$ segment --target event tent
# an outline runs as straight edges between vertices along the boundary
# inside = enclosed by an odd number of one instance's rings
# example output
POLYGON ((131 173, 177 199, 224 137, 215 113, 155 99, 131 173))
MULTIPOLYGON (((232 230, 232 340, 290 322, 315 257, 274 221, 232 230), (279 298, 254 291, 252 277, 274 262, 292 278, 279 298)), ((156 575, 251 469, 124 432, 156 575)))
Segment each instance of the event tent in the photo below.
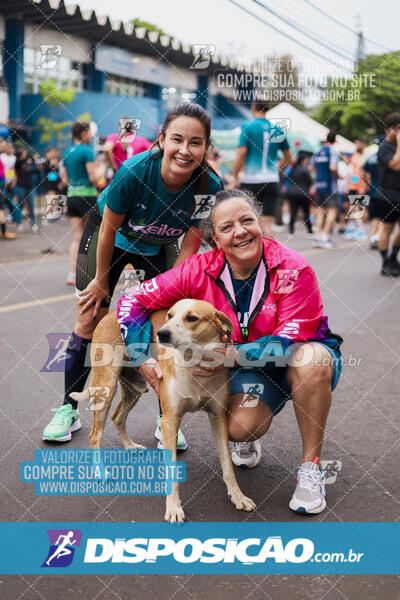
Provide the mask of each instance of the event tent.
MULTIPOLYGON (((310 117, 290 104, 286 103, 282 103, 269 110, 266 114, 267 119, 287 119, 289 122, 288 138, 290 142, 292 139, 295 146, 295 150, 302 150, 302 136, 306 140, 310 139, 317 143, 319 148, 320 142, 324 141, 330 128, 323 125, 310 117), (298 141, 300 141, 300 145, 296 145, 296 136, 298 136, 298 141)), ((339 152, 352 153, 356 150, 352 142, 340 135, 337 134, 335 146, 339 152)))

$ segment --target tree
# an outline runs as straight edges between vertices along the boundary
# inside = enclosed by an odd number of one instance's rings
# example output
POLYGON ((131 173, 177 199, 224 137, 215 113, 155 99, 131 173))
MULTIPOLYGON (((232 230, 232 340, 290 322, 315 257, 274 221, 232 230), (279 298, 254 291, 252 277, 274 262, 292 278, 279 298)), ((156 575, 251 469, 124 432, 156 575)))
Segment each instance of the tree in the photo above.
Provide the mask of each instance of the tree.
MULTIPOLYGON (((59 89, 53 80, 46 80, 41 82, 39 89, 44 101, 52 107, 51 112, 51 118, 42 117, 38 119, 37 124, 41 130, 40 139, 40 143, 52 143, 55 137, 57 147, 64 148, 67 144, 66 140, 70 139, 70 132, 65 130, 71 127, 73 120, 63 121, 57 121, 57 108, 71 103, 75 97, 77 92, 75 88, 59 89)), ((76 120, 90 121, 91 117, 90 113, 86 112, 78 116, 76 120)))
POLYGON ((43 80, 40 84, 39 91, 43 98, 45 102, 51 106, 60 106, 71 103, 74 99, 76 95, 77 91, 75 88, 59 89, 56 84, 54 80, 50 79, 51 80, 43 80))
MULTIPOLYGON (((65 141, 70 138, 70 132, 65 132, 66 129, 71 127, 74 121, 73 120, 57 122, 50 118, 42 117, 38 119, 37 124, 41 130, 40 143, 52 143, 54 136, 56 139, 56 143, 57 147, 61 148, 66 146, 65 141)), ((91 116, 89 112, 78 115, 77 120, 90 122, 91 116)))
POLYGON ((384 120, 387 114, 400 110, 400 52, 394 52, 381 55, 367 55, 364 61, 360 62, 354 71, 353 76, 348 77, 345 83, 331 79, 328 89, 330 97, 322 102, 313 116, 317 120, 330 128, 351 139, 361 136, 372 142, 376 136, 384 132, 384 120))

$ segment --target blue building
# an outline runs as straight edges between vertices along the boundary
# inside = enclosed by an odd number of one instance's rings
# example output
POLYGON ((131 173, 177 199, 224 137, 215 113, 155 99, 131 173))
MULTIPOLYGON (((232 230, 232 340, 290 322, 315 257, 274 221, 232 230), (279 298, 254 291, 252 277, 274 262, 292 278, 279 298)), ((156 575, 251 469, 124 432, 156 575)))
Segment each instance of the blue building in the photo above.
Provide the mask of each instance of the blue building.
POLYGON ((182 101, 196 101, 209 110, 215 129, 233 129, 249 116, 249 105, 234 103, 234 89, 218 87, 217 73, 238 74, 238 70, 215 52, 208 64, 206 59, 203 68, 197 68, 198 50, 171 37, 98 15, 93 10, 82 10, 76 5, 65 5, 62 0, 2 0, 0 4, 0 38, 2 45, 2 65, 0 93, 0 122, 11 127, 14 139, 24 140, 33 148, 37 150, 54 143, 61 147, 69 142, 70 124, 83 115, 96 123, 101 137, 116 131, 119 118, 125 116, 141 119, 142 125, 139 134, 150 139, 154 138, 167 110, 182 101), (46 80, 52 80, 59 90, 74 88, 75 96, 71 101, 62 101, 60 105, 51 105, 40 92, 46 80), (47 119, 60 125, 52 140, 43 138, 47 119))

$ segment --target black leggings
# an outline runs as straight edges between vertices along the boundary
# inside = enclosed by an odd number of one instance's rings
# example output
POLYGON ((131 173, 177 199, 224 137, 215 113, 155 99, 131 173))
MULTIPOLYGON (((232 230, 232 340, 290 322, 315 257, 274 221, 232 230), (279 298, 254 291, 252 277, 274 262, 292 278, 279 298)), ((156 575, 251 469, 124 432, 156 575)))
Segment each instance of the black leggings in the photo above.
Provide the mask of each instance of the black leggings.
MULTIPOLYGON (((131 263, 135 270, 141 270, 143 273, 140 279, 145 280, 151 279, 161 273, 172 267, 177 254, 175 247, 173 245, 167 250, 164 245, 157 255, 148 256, 134 253, 115 247, 114 250, 109 271, 109 277, 108 281, 110 298, 112 297, 115 287, 124 268, 127 264, 131 263)), ((77 260, 76 275, 76 287, 78 291, 83 291, 94 278, 96 273, 96 259, 98 239, 102 217, 96 205, 90 212, 80 243, 77 260)), ((110 302, 104 299, 102 303, 103 308, 109 306, 110 302)))
MULTIPOLYGON (((177 255, 176 246, 170 244, 168 248, 162 247, 159 253, 153 256, 145 256, 128 252, 116 247, 115 246, 110 267, 108 280, 110 297, 112 296, 119 278, 125 266, 130 262, 135 270, 142 270, 140 279, 150 279, 170 268, 173 264, 177 255)), ((96 273, 96 256, 99 231, 102 218, 96 205, 90 211, 87 223, 82 236, 78 253, 76 275, 76 286, 78 291, 83 291, 94 278, 96 273)), ((65 381, 64 404, 71 404, 73 408, 77 409, 77 402, 70 397, 71 392, 82 392, 91 368, 86 363, 86 356, 90 340, 82 338, 73 333, 69 341, 67 350, 71 360, 69 366, 65 371, 65 381)), ((103 300, 102 307, 108 307, 110 303, 103 300)))
POLYGON ((304 222, 307 228, 308 233, 312 233, 312 228, 310 222, 310 202, 308 197, 304 195, 295 195, 287 197, 290 203, 290 210, 291 214, 289 226, 289 233, 292 234, 294 233, 294 227, 297 213, 300 206, 303 210, 304 218, 304 222))

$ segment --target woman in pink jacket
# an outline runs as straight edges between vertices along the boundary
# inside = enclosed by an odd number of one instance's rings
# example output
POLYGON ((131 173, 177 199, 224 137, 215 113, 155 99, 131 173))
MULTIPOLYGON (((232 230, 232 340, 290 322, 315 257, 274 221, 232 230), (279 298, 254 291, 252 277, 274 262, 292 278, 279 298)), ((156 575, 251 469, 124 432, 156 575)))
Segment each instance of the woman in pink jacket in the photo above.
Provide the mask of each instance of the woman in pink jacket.
MULTIPOLYGON (((295 511, 315 514, 323 511, 326 505, 324 480, 319 461, 332 392, 338 382, 342 367, 340 351, 341 338, 330 331, 323 307, 317 280, 313 269, 301 255, 276 241, 263 237, 258 218, 258 208, 244 191, 228 190, 216 193, 216 201, 209 220, 214 250, 187 258, 184 263, 158 276, 121 298, 118 305, 118 319, 128 352, 141 372, 158 393, 161 376, 160 364, 143 349, 151 340, 150 312, 171 306, 180 299, 187 298, 206 300, 229 317, 234 326, 233 341, 236 348, 236 365, 231 371, 231 393, 229 409, 229 434, 233 443, 232 461, 238 466, 254 467, 260 462, 262 448, 257 440, 267 432, 275 415, 292 399, 303 443, 303 453, 297 473, 297 485, 289 506, 295 511)), ((212 368, 199 368, 198 376, 209 376, 212 368)))

